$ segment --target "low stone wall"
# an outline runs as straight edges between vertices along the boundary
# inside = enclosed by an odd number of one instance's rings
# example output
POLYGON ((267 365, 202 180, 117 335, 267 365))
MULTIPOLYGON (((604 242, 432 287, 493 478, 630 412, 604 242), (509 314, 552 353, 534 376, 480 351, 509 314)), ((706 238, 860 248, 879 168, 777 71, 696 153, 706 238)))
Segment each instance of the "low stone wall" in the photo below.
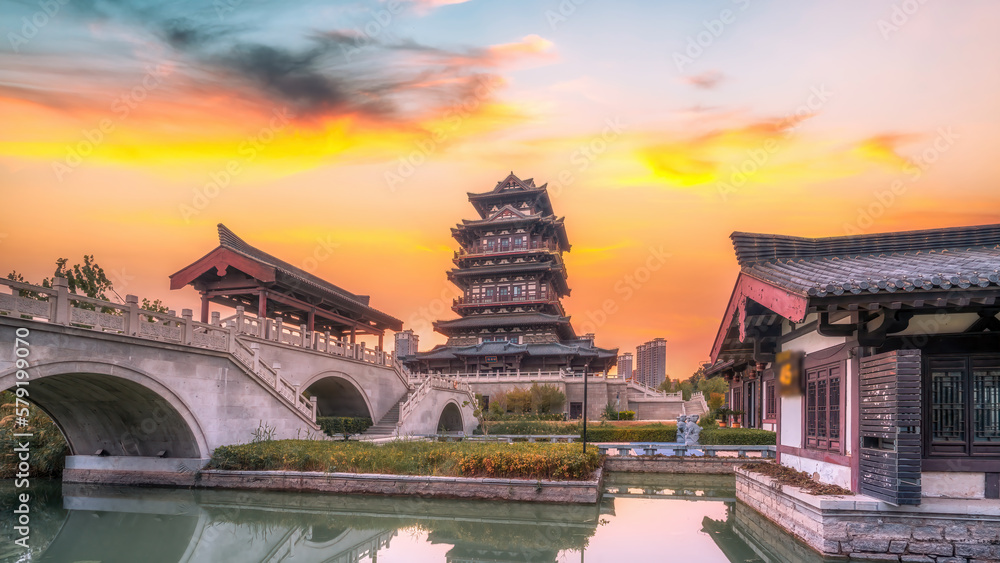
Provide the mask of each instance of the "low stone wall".
POLYGON ((704 456, 700 457, 688 456, 684 457, 676 456, 609 456, 605 458, 604 470, 612 472, 647 473, 709 474, 733 474, 735 467, 742 464, 763 461, 759 458, 715 457, 704 456))
POLYGON ((1000 501, 937 499, 925 499, 920 506, 895 507, 864 495, 846 496, 810 495, 798 488, 780 484, 767 476, 736 469, 736 493, 738 499, 824 556, 833 557, 848 557, 853 561, 890 561, 920 563, 975 563, 1000 560, 1000 501))
POLYGON ((474 499, 575 504, 592 504, 598 501, 601 489, 602 471, 599 469, 594 479, 587 481, 560 481, 397 475, 276 471, 232 471, 208 470, 199 472, 196 488, 252 489, 284 491, 413 496, 440 498, 474 499))
POLYGON ((242 471, 200 470, 209 460, 123 457, 69 456, 63 478, 63 482, 116 485, 153 486, 262 490, 432 497, 439 498, 478 499, 552 503, 593 504, 598 502, 603 481, 603 470, 599 469, 594 477, 587 481, 562 481, 371 474, 273 471, 242 471))

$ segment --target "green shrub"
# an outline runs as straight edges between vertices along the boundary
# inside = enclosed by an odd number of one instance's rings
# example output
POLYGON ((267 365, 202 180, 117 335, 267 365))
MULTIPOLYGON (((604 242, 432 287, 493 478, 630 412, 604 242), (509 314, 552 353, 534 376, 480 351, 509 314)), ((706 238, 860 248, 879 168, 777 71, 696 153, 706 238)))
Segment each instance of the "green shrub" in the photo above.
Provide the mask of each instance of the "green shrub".
MULTIPOLYGON (((587 432, 587 440, 591 442, 676 442, 676 426, 655 424, 646 426, 618 427, 601 425, 588 427, 587 432)), ((775 445, 777 436, 774 432, 757 429, 729 428, 705 428, 700 434, 699 443, 703 445, 775 445)))
POLYGON ((0 466, 0 479, 12 479, 17 472, 16 467, 18 461, 14 449, 22 439, 14 438, 14 433, 31 433, 30 443, 31 455, 31 477, 56 477, 61 476, 69 449, 64 437, 52 419, 37 406, 29 403, 29 412, 26 426, 16 426, 17 417, 15 411, 16 407, 23 408, 24 402, 17 406, 15 394, 5 390, 0 396, 0 452, 2 459, 0 466))
POLYGON ((616 419, 621 420, 630 421, 635 419, 635 411, 629 410, 619 411, 617 414, 618 418, 616 419))
POLYGON ((561 411, 565 403, 566 398, 564 393, 555 385, 533 383, 530 389, 531 399, 531 408, 534 413, 542 414, 553 413, 557 411, 561 411))
POLYGON ((353 434, 358 434, 362 433, 372 426, 374 421, 369 417, 317 417, 317 423, 323 432, 332 437, 338 436, 342 436, 346 437, 353 434))
POLYGON ((524 419, 520 420, 490 421, 485 423, 489 434, 494 435, 561 435, 580 434, 580 425, 576 423, 541 421, 524 419))
POLYGON ((540 413, 542 414, 527 413, 521 414, 509 413, 493 414, 492 411, 487 419, 491 421, 565 421, 565 413, 540 413))
POLYGON ((700 443, 704 445, 776 445, 776 432, 759 429, 739 428, 715 428, 703 430, 700 435, 700 443))
POLYGON ((590 477, 600 464, 600 456, 596 447, 589 447, 585 453, 575 444, 516 443, 506 444, 471 442, 393 442, 382 445, 359 442, 341 442, 294 440, 276 441, 220 447, 216 449, 209 464, 210 469, 237 470, 280 470, 483 477, 537 479, 585 479, 590 477))
POLYGON ((618 427, 603 425, 589 426, 587 430, 587 440, 594 442, 676 442, 676 425, 654 424, 640 426, 618 427))

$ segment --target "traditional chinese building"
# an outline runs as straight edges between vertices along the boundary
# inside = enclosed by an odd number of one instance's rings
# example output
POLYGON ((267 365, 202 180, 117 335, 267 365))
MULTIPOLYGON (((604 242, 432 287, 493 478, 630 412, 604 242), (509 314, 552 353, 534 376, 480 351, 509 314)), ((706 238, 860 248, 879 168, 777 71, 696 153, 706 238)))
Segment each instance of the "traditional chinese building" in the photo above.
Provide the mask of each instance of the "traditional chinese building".
POLYGON ((595 347, 592 335, 577 336, 560 300, 571 293, 562 256, 571 249, 562 217, 555 217, 546 186, 536 186, 532 179, 521 180, 512 173, 488 192, 467 194, 478 215, 478 219, 462 221, 451 231, 460 248, 454 255, 455 268, 448 272, 448 279, 462 290, 462 296, 455 300, 453 308, 460 318, 435 322, 434 329, 447 336, 447 344, 419 354, 407 362, 412 370, 422 372, 463 373, 509 373, 539 371, 555 371, 600 373, 615 365, 618 350, 595 347))
POLYGON ((234 308, 239 306, 256 313, 259 319, 280 318, 292 326, 304 325, 309 333, 328 331, 336 338, 355 343, 358 336, 365 335, 377 337, 377 349, 382 350, 384 331, 402 331, 402 321, 370 306, 370 296, 352 293, 269 254, 247 243, 222 224, 218 224, 219 245, 200 259, 170 276, 170 289, 180 289, 190 284, 201 293, 201 322, 208 322, 210 302, 234 308))
POLYGON ((932 554, 967 557, 1000 558, 1000 550, 986 544, 1000 538, 1000 260, 1000 224, 816 239, 736 232, 732 236, 740 271, 711 353, 712 366, 707 370, 731 380, 730 407, 741 411, 746 425, 776 428, 778 462, 858 493, 835 507, 814 497, 779 493, 761 477, 737 475, 739 499, 795 534, 824 555, 875 558, 896 560, 899 554, 932 554), (864 523, 875 543, 852 542, 841 531, 864 523), (976 536, 951 532, 976 529, 976 536))

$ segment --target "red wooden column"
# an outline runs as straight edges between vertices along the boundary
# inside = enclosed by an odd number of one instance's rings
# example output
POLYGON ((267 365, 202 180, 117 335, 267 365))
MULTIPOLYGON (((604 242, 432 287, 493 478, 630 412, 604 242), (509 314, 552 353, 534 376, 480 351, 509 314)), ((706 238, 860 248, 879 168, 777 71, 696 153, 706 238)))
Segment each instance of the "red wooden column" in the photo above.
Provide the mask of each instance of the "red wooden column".
POLYGON ((308 313, 307 322, 307 330, 310 332, 314 332, 315 316, 315 309, 311 309, 308 313))
POLYGON ((383 352, 383 339, 384 333, 380 332, 378 336, 378 349, 383 352))
POLYGON ((259 292, 258 317, 262 319, 266 318, 266 305, 267 299, 266 294, 266 290, 262 289, 259 292))
POLYGON ((201 294, 201 309, 200 322, 205 323, 209 323, 209 300, 207 292, 202 291, 201 294))
POLYGON ((352 344, 356 343, 356 327, 352 325, 351 330, 350 343, 352 344))

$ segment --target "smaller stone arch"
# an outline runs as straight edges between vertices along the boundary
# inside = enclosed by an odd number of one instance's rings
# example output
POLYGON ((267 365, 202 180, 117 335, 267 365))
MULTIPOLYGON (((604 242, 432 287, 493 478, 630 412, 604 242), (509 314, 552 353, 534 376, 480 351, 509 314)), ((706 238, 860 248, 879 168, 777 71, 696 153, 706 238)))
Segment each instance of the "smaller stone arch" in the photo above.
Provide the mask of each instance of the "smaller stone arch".
POLYGON ((460 432, 464 430, 464 423, 460 406, 454 401, 449 401, 444 407, 439 418, 437 426, 438 431, 451 432, 460 432))
POLYGON ((374 417, 370 401, 362 387, 349 376, 341 372, 324 372, 312 378, 305 386, 306 392, 317 399, 317 416, 374 417))

